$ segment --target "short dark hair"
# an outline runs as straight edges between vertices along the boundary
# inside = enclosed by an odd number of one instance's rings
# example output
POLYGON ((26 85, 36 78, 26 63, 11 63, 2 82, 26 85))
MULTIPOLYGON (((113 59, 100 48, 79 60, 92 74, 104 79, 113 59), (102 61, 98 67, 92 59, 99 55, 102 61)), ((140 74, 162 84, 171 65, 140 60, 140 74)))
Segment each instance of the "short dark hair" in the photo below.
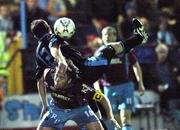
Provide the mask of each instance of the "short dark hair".
POLYGON ((35 37, 40 38, 45 34, 50 32, 51 30, 50 26, 49 25, 45 20, 41 19, 35 19, 37 20, 33 20, 31 23, 31 31, 35 37))

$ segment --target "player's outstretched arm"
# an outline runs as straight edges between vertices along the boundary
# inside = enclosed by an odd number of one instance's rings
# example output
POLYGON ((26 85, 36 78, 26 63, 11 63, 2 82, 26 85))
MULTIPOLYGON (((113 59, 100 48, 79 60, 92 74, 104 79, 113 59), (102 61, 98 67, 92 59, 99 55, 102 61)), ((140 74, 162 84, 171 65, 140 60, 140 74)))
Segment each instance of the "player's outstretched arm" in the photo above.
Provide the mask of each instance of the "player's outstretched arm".
POLYGON ((39 95, 42 103, 42 109, 40 117, 41 119, 45 113, 46 113, 48 109, 46 97, 46 89, 44 85, 44 80, 43 75, 37 82, 37 86, 39 95))
POLYGON ((120 130, 121 127, 120 126, 116 120, 115 119, 113 114, 112 109, 110 102, 108 98, 104 96, 104 94, 98 90, 97 89, 93 97, 93 98, 95 101, 99 101, 102 105, 106 112, 107 118, 107 119, 113 123, 118 130, 120 130))
POLYGON ((142 72, 141 68, 138 62, 136 62, 133 66, 133 70, 137 81, 138 83, 138 90, 141 96, 144 95, 145 87, 144 86, 142 72))
POLYGON ((54 57, 58 64, 58 70, 59 68, 58 72, 62 74, 65 74, 68 66, 66 62, 65 58, 62 54, 60 47, 59 49, 60 45, 56 45, 58 44, 54 45, 51 47, 50 48, 51 55, 54 57))

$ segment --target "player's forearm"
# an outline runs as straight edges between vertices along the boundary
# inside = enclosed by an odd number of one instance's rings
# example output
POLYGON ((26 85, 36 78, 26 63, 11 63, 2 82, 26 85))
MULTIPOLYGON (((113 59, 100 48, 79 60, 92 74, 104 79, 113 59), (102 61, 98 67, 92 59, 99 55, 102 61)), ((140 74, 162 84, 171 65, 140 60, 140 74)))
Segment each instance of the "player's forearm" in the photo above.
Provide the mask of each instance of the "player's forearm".
POLYGON ((61 49, 58 49, 58 56, 59 62, 57 63, 62 62, 66 63, 65 57, 62 55, 61 49))
POLYGON ((106 114, 108 119, 110 119, 114 118, 111 106, 110 102, 108 98, 104 96, 104 98, 100 101, 102 102, 100 102, 105 110, 106 114))
POLYGON ((118 54, 124 51, 126 53, 127 53, 133 48, 141 44, 143 40, 143 37, 137 34, 132 36, 131 37, 124 41, 115 42, 111 43, 108 43, 108 45, 111 45, 114 49, 116 53, 117 54, 118 54))
POLYGON ((65 62, 65 59, 61 52, 62 51, 58 48, 60 47, 54 46, 56 47, 51 47, 50 50, 51 54, 55 59, 58 63, 63 62, 65 62))
POLYGON ((47 107, 46 93, 46 89, 44 85, 44 83, 43 79, 44 81, 43 76, 40 80, 39 79, 37 83, 38 91, 43 107, 47 107))
POLYGON ((141 85, 139 86, 143 86, 143 80, 142 71, 140 66, 138 62, 136 62, 133 66, 133 68, 137 82, 141 85))
POLYGON ((51 54, 55 59, 57 62, 59 57, 58 49, 55 47, 51 47, 50 50, 51 54))

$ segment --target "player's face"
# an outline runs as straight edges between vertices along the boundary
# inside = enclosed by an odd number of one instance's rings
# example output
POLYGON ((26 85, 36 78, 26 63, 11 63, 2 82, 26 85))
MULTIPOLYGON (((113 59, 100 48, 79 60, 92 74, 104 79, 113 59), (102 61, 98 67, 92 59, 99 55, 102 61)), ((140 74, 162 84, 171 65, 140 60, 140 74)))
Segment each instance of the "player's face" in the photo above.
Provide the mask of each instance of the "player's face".
POLYGON ((55 76, 54 81, 56 85, 55 86, 56 89, 59 89, 65 87, 68 82, 68 78, 69 80, 68 75, 67 73, 63 74, 57 74, 56 72, 55 76))
POLYGON ((112 42, 116 42, 117 38, 117 34, 115 30, 109 29, 105 30, 102 32, 102 39, 105 44, 112 42))

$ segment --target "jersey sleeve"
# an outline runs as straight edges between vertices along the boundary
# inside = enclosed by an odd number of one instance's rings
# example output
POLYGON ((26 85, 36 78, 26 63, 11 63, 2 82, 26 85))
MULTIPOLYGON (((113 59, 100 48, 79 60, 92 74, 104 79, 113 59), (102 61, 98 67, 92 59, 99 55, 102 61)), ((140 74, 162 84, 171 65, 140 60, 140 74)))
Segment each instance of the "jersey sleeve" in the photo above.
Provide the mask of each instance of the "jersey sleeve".
POLYGON ((134 51, 130 51, 128 54, 128 58, 131 65, 133 65, 137 62, 137 58, 134 51))
POLYGON ((41 62, 37 60, 36 63, 36 75, 35 76, 36 80, 39 80, 43 75, 45 68, 46 68, 44 64, 41 62))
POLYGON ((55 45, 59 45, 60 44, 59 41, 60 41, 58 37, 54 34, 51 34, 50 39, 50 41, 48 47, 50 48, 55 45))
POLYGON ((107 60, 108 63, 110 63, 111 59, 115 56, 115 52, 114 48, 110 45, 106 45, 101 47, 96 51, 96 52, 94 56, 98 58, 107 60))
POLYGON ((86 61, 84 63, 85 66, 90 67, 106 66, 108 66, 111 60, 115 54, 115 51, 113 47, 108 45, 109 46, 103 46, 98 49, 94 55, 86 59, 86 61))
POLYGON ((104 98, 104 94, 99 90, 95 90, 95 89, 90 87, 87 87, 83 88, 83 90, 85 97, 88 101, 91 100, 98 101, 99 102, 104 98))
POLYGON ((102 75, 106 70, 109 65, 111 60, 114 56, 115 55, 115 51, 113 47, 108 45, 109 46, 103 46, 97 50, 97 51, 93 56, 86 59, 82 68, 82 74, 81 76, 83 80, 86 84, 90 84, 91 85, 101 77, 102 75))

